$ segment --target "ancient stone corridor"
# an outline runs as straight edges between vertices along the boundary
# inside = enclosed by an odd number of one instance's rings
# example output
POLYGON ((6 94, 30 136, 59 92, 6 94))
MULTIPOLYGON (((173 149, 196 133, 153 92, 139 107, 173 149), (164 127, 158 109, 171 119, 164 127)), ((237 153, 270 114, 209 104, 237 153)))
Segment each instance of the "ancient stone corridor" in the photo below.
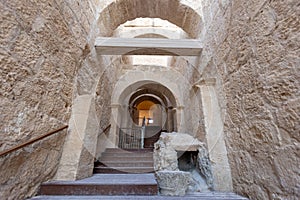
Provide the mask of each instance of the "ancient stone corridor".
MULTIPOLYGON (((298 0, 50 0, 0 0, 0 197, 5 200, 42 199, 51 197, 37 196, 48 185, 47 194, 55 194, 55 187, 76 196, 66 196, 65 199, 182 199, 213 199, 300 200, 300 150, 300 4, 298 0)), ((53 200, 63 196, 52 196, 53 200)))

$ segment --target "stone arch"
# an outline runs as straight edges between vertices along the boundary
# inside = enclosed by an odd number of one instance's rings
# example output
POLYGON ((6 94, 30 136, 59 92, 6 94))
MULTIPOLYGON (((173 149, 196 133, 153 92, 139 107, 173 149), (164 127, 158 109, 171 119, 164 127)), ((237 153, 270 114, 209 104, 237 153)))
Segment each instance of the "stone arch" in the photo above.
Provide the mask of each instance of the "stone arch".
POLYGON ((145 100, 149 100, 152 101, 161 106, 165 115, 161 115, 165 117, 163 119, 162 117, 161 126, 162 130, 168 131, 171 132, 175 130, 177 128, 175 120, 176 110, 173 109, 176 108, 176 101, 173 94, 166 88, 162 85, 158 85, 148 84, 147 85, 143 85, 141 89, 140 87, 135 93, 131 95, 128 101, 129 105, 129 109, 134 113, 130 116, 134 119, 133 117, 138 113, 134 112, 136 111, 135 106, 136 105, 145 100))
MULTIPOLYGON (((148 94, 146 95, 150 94, 155 96, 160 99, 161 99, 164 104, 164 105, 169 106, 167 97, 166 96, 170 97, 169 96, 171 95, 165 94, 165 95, 160 93, 160 92, 157 91, 150 88, 144 88, 142 89, 141 89, 134 94, 133 94, 129 100, 129 102, 135 102, 136 99, 143 95, 148 94)), ((174 100, 172 99, 168 99, 172 102, 170 102, 172 105, 173 107, 175 104, 175 98, 174 100)))
MULTIPOLYGON (((129 28, 125 28, 122 26, 126 24, 120 25, 115 31, 114 29, 114 33, 113 37, 130 38, 156 38, 175 39, 188 39, 189 37, 187 33, 180 27, 176 26, 176 29, 170 29, 166 27, 149 27, 135 28, 133 27, 129 28)), ((167 25, 173 25, 175 24, 173 24, 169 22, 167 25)))
MULTIPOLYGON (((150 72, 145 72, 143 73, 143 77, 138 77, 136 72, 131 71, 133 72, 129 72, 120 78, 115 87, 112 93, 112 97, 111 102, 112 105, 117 104, 122 104, 121 100, 126 98, 128 96, 133 93, 139 88, 144 85, 155 83, 159 84, 165 87, 166 88, 164 92, 168 94, 172 94, 174 96, 175 100, 177 106, 183 106, 184 101, 181 94, 180 90, 176 84, 174 84, 174 81, 170 80, 169 79, 155 76, 155 73, 148 71, 150 72)), ((178 77, 179 75, 177 74, 174 76, 178 77)), ((175 73, 171 71, 168 72, 171 73, 175 73)), ((186 82, 183 79, 182 82, 186 82)))
POLYGON ((146 34, 142 34, 134 36, 136 38, 164 38, 166 39, 169 38, 161 34, 153 33, 144 33, 146 34))
POLYGON ((161 101, 160 100, 157 96, 147 95, 144 95, 140 96, 132 102, 132 105, 137 105, 143 102, 144 101, 149 100, 147 101, 151 101, 156 104, 162 104, 163 106, 163 102, 161 101))
POLYGON ((111 124, 110 141, 116 144, 117 140, 117 131, 120 124, 121 118, 121 114, 124 110, 124 102, 128 103, 131 96, 140 88, 145 85, 154 84, 163 86, 165 90, 159 90, 164 94, 168 94, 173 96, 171 99, 173 98, 175 102, 176 116, 176 120, 177 130, 181 131, 185 129, 184 124, 184 117, 183 113, 184 103, 184 96, 182 92, 176 83, 174 83, 174 79, 176 79, 183 84, 186 81, 181 76, 173 71, 168 70, 158 76, 158 74, 153 71, 148 71, 141 71, 140 73, 136 71, 130 71, 123 75, 116 84, 114 89, 112 93, 111 106, 112 109, 111 120, 110 119, 111 124))
POLYGON ((139 105, 143 104, 143 102, 151 102, 155 105, 158 105, 162 107, 163 108, 165 108, 164 102, 158 97, 153 95, 145 95, 147 94, 140 96, 135 99, 134 98, 132 102, 130 102, 129 111, 130 109, 130 116, 134 124, 135 125, 139 126, 139 108, 138 110, 139 105))
POLYGON ((127 21, 142 17, 156 18, 160 18, 168 21, 182 28, 192 38, 197 38, 199 35, 202 28, 202 22, 201 18, 197 12, 189 6, 182 4, 177 0, 153 0, 149 1, 133 0, 118 0, 118 1, 110 3, 107 7, 103 9, 99 16, 98 21, 98 26, 100 30, 100 36, 105 37, 109 37, 113 35, 113 31, 120 25, 127 21), (165 12, 168 10, 173 12, 165 12), (115 15, 118 13, 118 16, 115 15))

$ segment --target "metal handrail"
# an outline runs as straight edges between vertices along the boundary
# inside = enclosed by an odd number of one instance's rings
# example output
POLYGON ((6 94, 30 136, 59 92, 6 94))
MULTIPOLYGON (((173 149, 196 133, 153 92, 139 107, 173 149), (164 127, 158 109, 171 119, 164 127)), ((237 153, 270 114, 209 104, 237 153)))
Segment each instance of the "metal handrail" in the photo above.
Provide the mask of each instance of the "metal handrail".
POLYGON ((100 133, 98 134, 100 135, 106 132, 107 130, 111 128, 111 124, 110 124, 100 133))
POLYGON ((58 132, 67 128, 68 128, 68 125, 66 125, 60 128, 43 135, 36 138, 23 143, 19 145, 17 145, 7 150, 5 150, 1 152, 0 153, 0 157, 1 157, 15 151, 24 147, 31 144, 41 140, 54 134, 58 132))

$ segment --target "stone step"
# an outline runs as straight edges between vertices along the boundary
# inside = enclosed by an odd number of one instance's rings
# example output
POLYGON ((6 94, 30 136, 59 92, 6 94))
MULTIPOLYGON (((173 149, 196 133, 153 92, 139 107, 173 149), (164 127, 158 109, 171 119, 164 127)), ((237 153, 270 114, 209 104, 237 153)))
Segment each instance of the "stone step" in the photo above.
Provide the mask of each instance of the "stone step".
POLYGON ((183 197, 166 196, 152 195, 139 195, 117 196, 107 196, 103 195, 99 196, 100 195, 92 196, 41 196, 33 197, 32 200, 71 200, 69 199, 76 200, 183 200, 181 199, 188 200, 247 200, 248 198, 243 197, 233 193, 227 193, 211 192, 209 193, 204 193, 190 194, 183 197))
POLYGON ((139 153, 129 152, 119 152, 121 153, 115 152, 105 152, 101 154, 101 157, 151 157, 151 158, 153 157, 153 153, 151 152, 144 153, 144 152, 139 153))
POLYGON ((131 174, 135 174, 150 173, 154 173, 154 168, 152 167, 109 167, 102 166, 98 167, 94 167, 94 169, 93 173, 96 174, 131 174))
POLYGON ((106 157, 100 157, 99 161, 101 162, 112 161, 133 162, 138 162, 153 161, 153 157, 118 157, 120 156, 116 157, 108 157, 104 156, 106 157))
POLYGON ((55 181, 42 184, 40 188, 39 195, 158 195, 158 189, 154 174, 152 173, 147 174, 94 174, 92 177, 76 181, 55 181))
POLYGON ((141 152, 139 153, 146 152, 152 152, 153 154, 153 149, 149 148, 137 149, 129 149, 113 148, 108 148, 104 151, 108 153, 113 152, 124 152, 122 153, 129 152, 141 152))
POLYGON ((99 163, 95 163, 95 167, 99 166, 116 167, 154 167, 154 162, 152 161, 145 161, 135 162, 137 161, 129 162, 112 161, 104 161, 106 162, 99 163))

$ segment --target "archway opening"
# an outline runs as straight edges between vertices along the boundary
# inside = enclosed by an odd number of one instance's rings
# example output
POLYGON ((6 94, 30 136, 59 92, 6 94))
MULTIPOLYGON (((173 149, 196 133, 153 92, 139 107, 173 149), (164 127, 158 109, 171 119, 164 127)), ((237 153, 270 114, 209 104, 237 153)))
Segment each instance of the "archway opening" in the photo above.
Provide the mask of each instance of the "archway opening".
POLYGON ((159 108, 159 104, 157 104, 150 100, 143 100, 142 102, 137 105, 136 105, 138 116, 138 126, 146 126, 157 125, 161 125, 159 118, 160 120, 161 118, 161 111, 159 108), (156 113, 159 113, 157 116, 156 113))
MULTIPOLYGON (((163 85, 156 83, 149 83, 145 82, 145 83, 123 96, 124 100, 121 100, 124 109, 122 109, 121 114, 120 128, 118 132, 119 140, 118 146, 121 148, 153 148, 155 143, 159 138, 162 131, 166 131, 171 132, 177 130, 176 123, 176 110, 173 109, 176 105, 175 99, 172 93, 163 85)), ((132 85, 131 89, 135 87, 132 85)))
POLYGON ((160 18, 168 21, 180 27, 192 38, 196 38, 199 36, 202 29, 202 21, 200 16, 195 10, 188 6, 181 3, 177 0, 154 0, 150 1, 128 0, 120 0, 110 3, 106 8, 102 10, 99 16, 98 23, 99 30, 102 37, 111 37, 118 26, 128 21, 133 20, 137 18, 143 18, 147 17, 152 18, 160 18), (172 12, 165 12, 169 10, 172 10, 172 12), (118 17, 116 17, 116 13, 118 13, 118 17))

